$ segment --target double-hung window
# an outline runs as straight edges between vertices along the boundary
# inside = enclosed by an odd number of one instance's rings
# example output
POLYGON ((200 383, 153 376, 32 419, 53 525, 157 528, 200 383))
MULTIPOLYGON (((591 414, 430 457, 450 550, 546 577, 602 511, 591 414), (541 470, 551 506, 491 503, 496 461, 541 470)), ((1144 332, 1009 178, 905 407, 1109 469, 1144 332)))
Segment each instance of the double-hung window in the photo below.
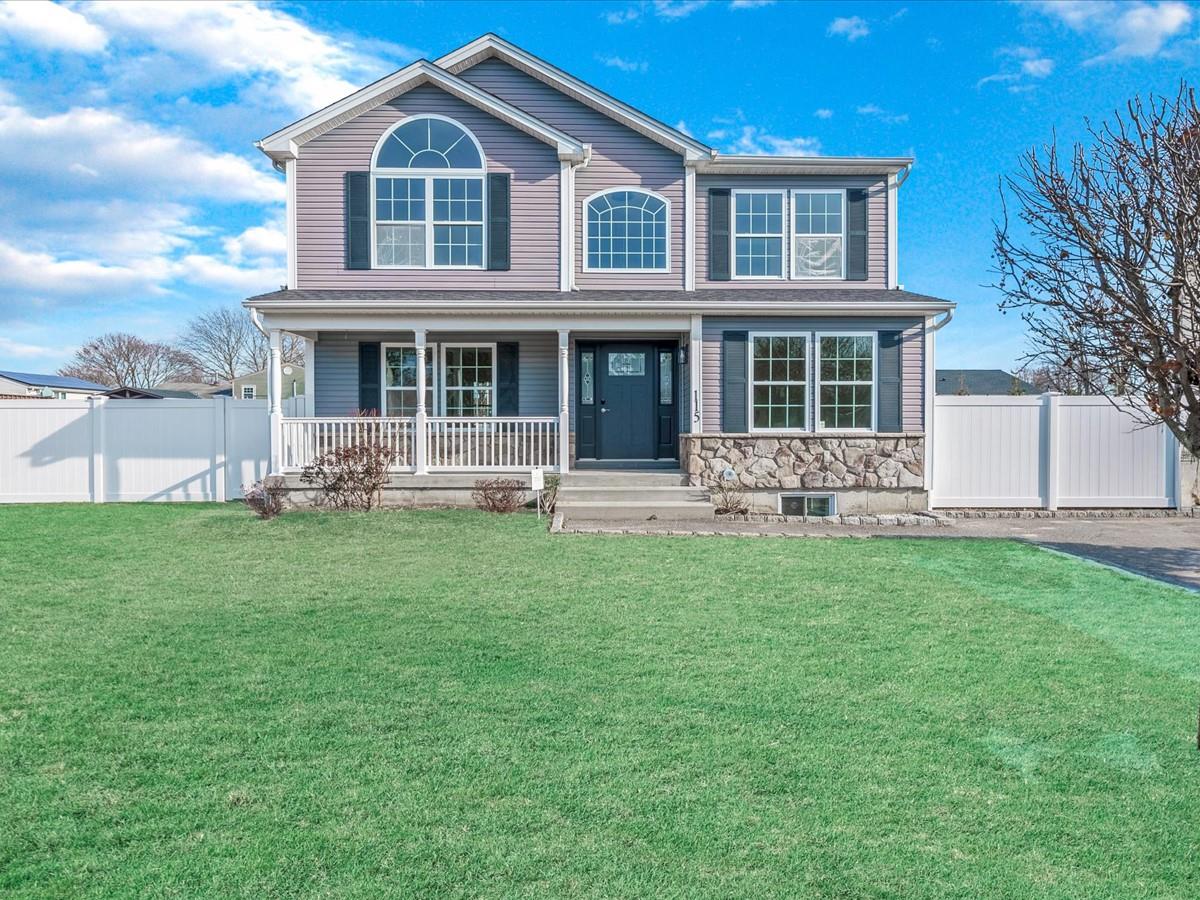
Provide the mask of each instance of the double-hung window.
MULTIPOLYGON (((385 345, 383 347, 383 387, 384 415, 392 417, 410 417, 416 414, 417 404, 417 353, 415 345, 385 345)), ((434 414, 435 371, 434 364, 435 347, 426 346, 426 394, 425 407, 428 414, 434 414)))
POLYGON ((808 334, 756 334, 751 337, 750 395, 752 428, 757 431, 766 430, 807 430, 808 334))
POLYGON ((732 234, 735 278, 782 278, 784 274, 784 241, 785 223, 783 191, 735 191, 733 195, 734 223, 732 234))
POLYGON ((841 190, 796 190, 792 192, 793 222, 792 278, 797 279, 841 279, 845 277, 845 192, 841 190))
POLYGON ((484 157, 478 142, 465 128, 451 120, 436 116, 424 116, 405 120, 386 132, 377 144, 372 163, 374 262, 375 267, 416 268, 482 268, 484 264, 484 157))
POLYGON ((817 365, 819 386, 818 423, 821 430, 874 430, 876 336, 872 334, 822 334, 817 337, 818 353, 817 365))
POLYGON ((443 389, 443 414, 449 416, 491 416, 495 414, 496 386, 496 349, 494 344, 462 344, 458 345, 444 345, 442 349, 443 389))

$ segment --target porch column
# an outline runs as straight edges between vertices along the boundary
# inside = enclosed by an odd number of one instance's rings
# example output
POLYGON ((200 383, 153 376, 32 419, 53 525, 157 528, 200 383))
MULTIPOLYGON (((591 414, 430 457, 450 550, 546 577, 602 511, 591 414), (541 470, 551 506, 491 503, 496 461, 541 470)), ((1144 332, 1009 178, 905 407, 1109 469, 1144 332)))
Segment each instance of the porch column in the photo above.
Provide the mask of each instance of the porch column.
POLYGON ((281 401, 282 379, 281 334, 280 329, 270 329, 269 336, 268 388, 270 444, 269 470, 271 475, 280 475, 282 468, 282 416, 281 401))
POLYGON ((702 355, 703 351, 702 330, 702 315, 691 315, 688 353, 690 400, 691 405, 690 432, 695 433, 703 432, 702 401, 702 355))
POLYGON ((428 430, 426 400, 426 358, 427 350, 425 329, 414 330, 414 338, 416 361, 416 386, 417 392, 414 439, 415 474, 422 475, 427 474, 428 430))
POLYGON ((561 329, 558 333, 559 355, 559 401, 559 473, 566 474, 569 469, 570 431, 569 348, 569 330, 561 329))

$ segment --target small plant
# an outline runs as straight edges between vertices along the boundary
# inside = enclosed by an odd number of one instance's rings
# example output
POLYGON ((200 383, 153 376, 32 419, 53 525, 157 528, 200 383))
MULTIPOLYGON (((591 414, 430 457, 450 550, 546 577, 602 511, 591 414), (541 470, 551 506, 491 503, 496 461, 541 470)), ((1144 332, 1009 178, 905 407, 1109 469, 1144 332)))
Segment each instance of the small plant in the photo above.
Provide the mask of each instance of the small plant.
POLYGON ((268 477, 256 482, 250 487, 243 486, 243 500, 248 508, 256 514, 259 518, 267 520, 275 518, 283 512, 284 506, 284 499, 287 492, 282 479, 275 477, 268 477))
POLYGON ((744 487, 738 480, 722 480, 711 488, 710 495, 716 512, 721 515, 744 515, 749 511, 750 503, 744 487))
POLYGON ((542 493, 542 511, 551 514, 554 512, 558 491, 561 484, 561 476, 554 474, 544 475, 544 487, 542 493))
POLYGON ((388 480, 390 467, 394 459, 394 451, 375 441, 365 441, 327 451, 316 458, 313 463, 304 468, 301 479, 304 483, 317 486, 321 492, 321 502, 334 509, 369 511, 380 504, 382 491, 388 480))
POLYGON ((500 513, 512 513, 525 504, 525 486, 519 481, 512 479, 499 478, 477 480, 471 497, 478 508, 485 511, 500 513))

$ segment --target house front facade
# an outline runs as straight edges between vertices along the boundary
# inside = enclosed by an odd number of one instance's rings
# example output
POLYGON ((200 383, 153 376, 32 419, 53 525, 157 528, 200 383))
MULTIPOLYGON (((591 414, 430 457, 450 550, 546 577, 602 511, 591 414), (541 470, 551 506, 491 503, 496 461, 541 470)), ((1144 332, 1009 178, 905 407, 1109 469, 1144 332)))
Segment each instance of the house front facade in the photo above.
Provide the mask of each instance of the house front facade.
POLYGON ((696 486, 736 479, 754 491, 760 506, 879 511, 924 508, 928 484, 934 336, 954 304, 898 288, 898 193, 912 161, 906 158, 726 156, 492 34, 435 60, 417 62, 258 142, 287 180, 288 285, 245 302, 273 347, 269 387, 273 473, 295 473, 319 452, 369 430, 395 448, 397 475, 425 485, 446 474, 643 467, 679 469, 696 486), (282 415, 282 334, 306 338, 307 418, 282 415))

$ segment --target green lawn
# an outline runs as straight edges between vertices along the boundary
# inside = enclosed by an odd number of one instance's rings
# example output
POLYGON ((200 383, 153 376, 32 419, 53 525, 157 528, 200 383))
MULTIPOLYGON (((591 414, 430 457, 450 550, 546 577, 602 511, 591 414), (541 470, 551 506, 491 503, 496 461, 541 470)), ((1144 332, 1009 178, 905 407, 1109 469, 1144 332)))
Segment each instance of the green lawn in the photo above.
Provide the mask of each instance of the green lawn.
POLYGON ((0 507, 0 895, 19 897, 179 896, 712 897, 1196 897, 1200 892, 1200 755, 1195 746, 1200 684, 1200 597, 1012 543, 932 540, 805 540, 551 536, 531 516, 489 517, 475 512, 295 513, 265 524, 234 505, 0 507))

